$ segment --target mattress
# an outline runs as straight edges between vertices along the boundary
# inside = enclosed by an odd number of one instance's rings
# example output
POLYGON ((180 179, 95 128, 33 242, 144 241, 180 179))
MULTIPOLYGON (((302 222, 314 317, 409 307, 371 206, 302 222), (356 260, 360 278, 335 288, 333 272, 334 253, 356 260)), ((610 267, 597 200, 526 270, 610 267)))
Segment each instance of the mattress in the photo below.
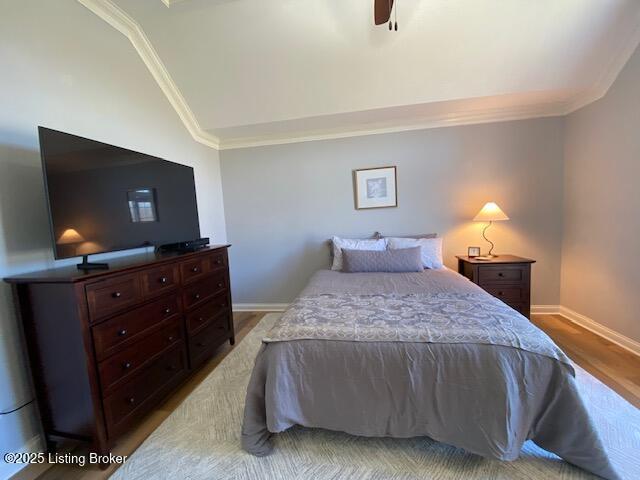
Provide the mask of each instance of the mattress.
POLYGON ((541 447, 586 470, 611 480, 618 478, 577 389, 570 361, 548 336, 515 311, 450 269, 409 273, 347 273, 319 270, 266 337, 258 354, 247 392, 242 433, 243 449, 255 455, 266 455, 272 450, 270 436, 296 425, 334 430, 364 436, 416 437, 426 436, 485 457, 509 461, 517 458, 524 442, 531 439, 541 447))

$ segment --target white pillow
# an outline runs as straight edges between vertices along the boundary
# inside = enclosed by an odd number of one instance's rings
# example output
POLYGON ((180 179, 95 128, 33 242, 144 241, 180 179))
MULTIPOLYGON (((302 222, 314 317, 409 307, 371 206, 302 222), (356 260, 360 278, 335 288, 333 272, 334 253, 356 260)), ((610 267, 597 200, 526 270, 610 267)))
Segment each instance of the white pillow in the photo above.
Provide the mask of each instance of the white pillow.
POLYGON ((342 249, 361 250, 370 250, 381 251, 386 250, 387 243, 386 239, 346 239, 334 236, 332 240, 334 257, 333 258, 332 270, 336 270, 338 271, 342 270, 343 264, 343 260, 342 249))
POLYGON ((390 249, 401 249, 419 246, 421 247, 421 256, 424 268, 439 269, 443 267, 442 250, 442 238, 422 238, 418 239, 414 238, 388 237, 387 240, 390 249))

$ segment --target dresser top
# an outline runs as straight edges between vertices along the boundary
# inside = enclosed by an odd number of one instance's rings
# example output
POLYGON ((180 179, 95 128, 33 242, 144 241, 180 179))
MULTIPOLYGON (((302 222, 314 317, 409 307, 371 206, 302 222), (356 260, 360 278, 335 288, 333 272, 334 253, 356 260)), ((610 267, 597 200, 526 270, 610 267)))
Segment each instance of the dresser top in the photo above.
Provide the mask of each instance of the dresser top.
POLYGON ((124 272, 147 265, 168 263, 176 260, 187 259, 192 256, 200 255, 204 253, 227 248, 230 244, 222 244, 218 245, 211 245, 193 252, 179 253, 171 252, 167 253, 149 252, 124 256, 101 261, 109 263, 109 269, 99 270, 80 270, 75 265, 25 273, 3 279, 9 283, 72 283, 124 272))
POLYGON ((471 264, 477 264, 481 265, 486 264, 503 264, 526 263, 535 263, 536 261, 532 259, 517 256, 508 254, 502 254, 500 255, 488 260, 480 260, 473 257, 469 257, 465 255, 459 255, 455 257, 461 260, 467 262, 471 264))

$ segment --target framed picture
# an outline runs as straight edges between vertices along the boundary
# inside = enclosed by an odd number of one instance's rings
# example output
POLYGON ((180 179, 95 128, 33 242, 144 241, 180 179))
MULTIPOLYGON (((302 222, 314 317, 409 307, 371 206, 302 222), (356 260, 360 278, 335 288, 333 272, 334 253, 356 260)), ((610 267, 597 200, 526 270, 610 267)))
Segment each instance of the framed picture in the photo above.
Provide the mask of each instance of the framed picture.
POLYGON ((354 185, 355 209, 385 208, 390 207, 397 207, 396 172, 396 166, 384 167, 354 170, 354 185))
POLYGON ((468 257, 472 258, 480 256, 481 251, 480 247, 468 247, 468 257))

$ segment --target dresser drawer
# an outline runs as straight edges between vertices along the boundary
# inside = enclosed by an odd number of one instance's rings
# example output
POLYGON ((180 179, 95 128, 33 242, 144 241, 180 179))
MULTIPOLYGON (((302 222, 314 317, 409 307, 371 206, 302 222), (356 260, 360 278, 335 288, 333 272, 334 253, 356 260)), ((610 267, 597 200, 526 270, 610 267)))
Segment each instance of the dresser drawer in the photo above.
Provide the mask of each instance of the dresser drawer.
POLYGON ((184 345, 183 325, 180 317, 176 316, 174 318, 163 323, 163 328, 145 337, 143 341, 132 345, 105 360, 99 364, 99 373, 103 395, 108 395, 109 392, 144 368, 155 361, 157 356, 170 346, 179 342, 184 345))
POLYGON ((227 302, 227 291, 217 294, 213 299, 187 315, 186 319, 187 331, 191 334, 199 330, 219 316, 228 314, 229 310, 227 302))
POLYGON ((158 328, 161 323, 179 313, 179 301, 178 296, 174 294, 158 300, 124 314, 114 317, 92 328, 93 339, 96 356, 99 361, 136 342, 158 328))
POLYGON ((511 266, 493 265, 491 266, 484 266, 478 270, 479 284, 481 285, 488 283, 498 283, 502 282, 513 283, 520 283, 525 281, 525 276, 526 268, 519 266, 511 266))
POLYGON ((485 286, 484 289, 486 291, 497 298, 507 303, 515 301, 524 301, 527 293, 527 290, 524 288, 519 286, 505 285, 492 285, 490 286, 485 286))
POLYGON ((183 304, 186 309, 191 309, 196 307, 202 305, 217 294, 227 290, 228 287, 226 271, 220 273, 211 275, 185 288, 183 292, 183 304))
POLYGON ((207 257, 203 256, 198 256, 198 257, 187 260, 180 263, 179 266, 181 279, 183 283, 188 283, 204 277, 209 271, 209 262, 207 257))
POLYGON ((207 257, 209 271, 213 271, 221 269, 226 269, 227 265, 227 258, 226 251, 220 251, 212 254, 207 257))
POLYGON ((137 421, 149 412, 150 408, 161 400, 168 391, 180 381, 187 374, 187 362, 184 347, 179 344, 160 355, 157 360, 139 372, 136 376, 116 390, 104 400, 105 419, 109 436, 113 437, 118 435, 128 428, 133 422, 137 421))
POLYGON ((104 318, 118 311, 139 303, 142 299, 138 274, 129 274, 120 276, 92 284, 86 286, 86 292, 89 312, 91 321, 95 321, 99 319, 104 318))
POLYGON ((141 278, 141 286, 143 295, 147 298, 170 291, 178 286, 180 282, 179 277, 179 270, 177 264, 172 264, 144 271, 140 274, 141 278))
POLYGON ((207 326, 189 339, 189 355, 191 368, 194 368, 211 356, 218 346, 225 342, 228 337, 229 327, 229 313, 219 316, 207 326))

